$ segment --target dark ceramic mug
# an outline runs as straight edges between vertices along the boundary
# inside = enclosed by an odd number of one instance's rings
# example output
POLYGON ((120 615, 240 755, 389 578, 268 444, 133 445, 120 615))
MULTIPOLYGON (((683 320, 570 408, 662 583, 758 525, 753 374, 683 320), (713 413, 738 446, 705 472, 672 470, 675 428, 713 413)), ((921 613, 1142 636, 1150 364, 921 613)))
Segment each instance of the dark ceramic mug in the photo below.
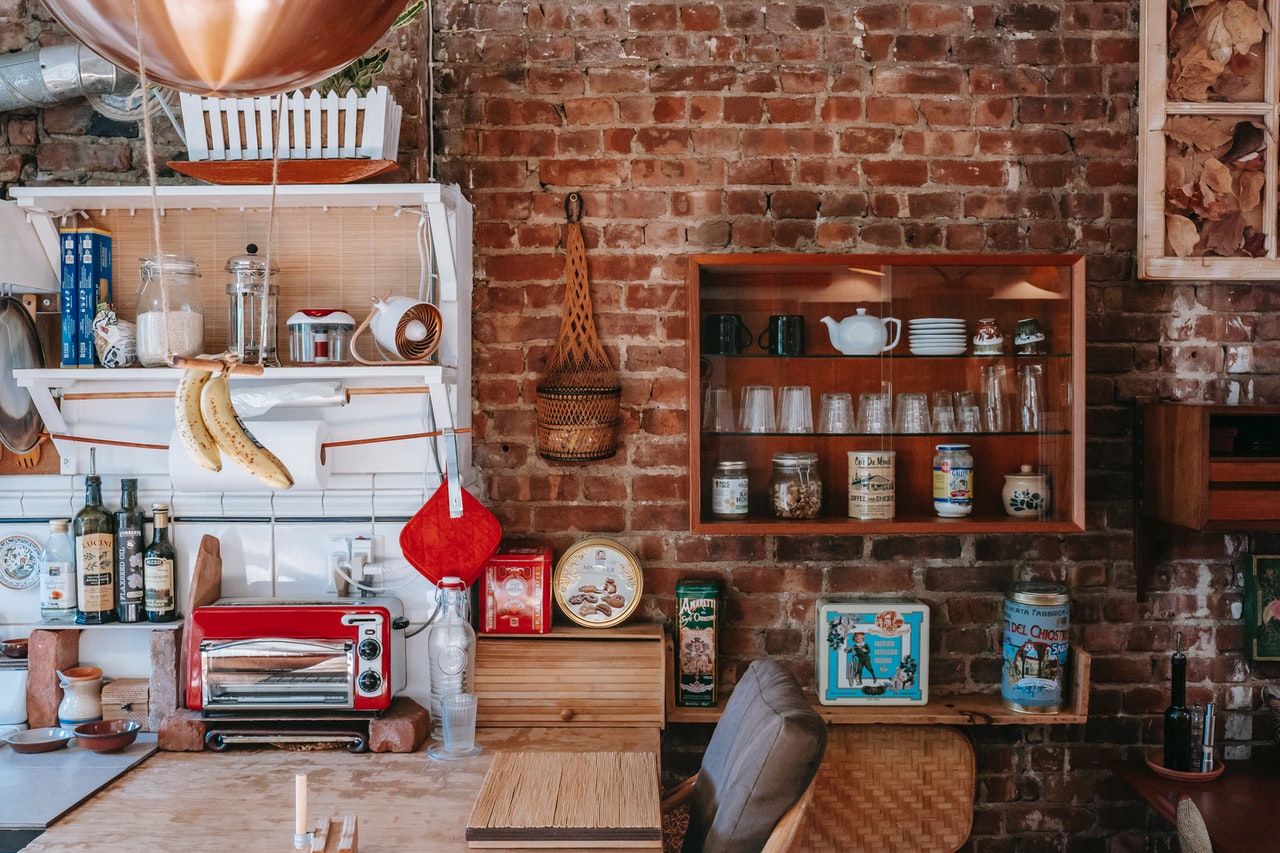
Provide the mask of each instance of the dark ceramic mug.
POLYGON ((710 314, 704 319, 703 352, 707 354, 735 355, 740 353, 753 342, 754 336, 737 314, 710 314))
POLYGON ((771 316, 765 329, 758 338, 758 345, 773 355, 786 356, 797 356, 802 354, 804 349, 804 321, 801 315, 788 314, 771 316))

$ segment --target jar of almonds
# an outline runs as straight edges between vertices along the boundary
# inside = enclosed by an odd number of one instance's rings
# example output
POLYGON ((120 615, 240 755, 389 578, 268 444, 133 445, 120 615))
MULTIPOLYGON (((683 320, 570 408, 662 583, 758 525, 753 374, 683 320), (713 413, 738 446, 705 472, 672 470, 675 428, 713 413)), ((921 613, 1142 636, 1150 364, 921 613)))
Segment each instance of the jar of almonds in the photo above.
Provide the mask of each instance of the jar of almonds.
POLYGON ((822 481, 818 466, 818 454, 814 452, 775 453, 772 459, 772 474, 770 486, 770 493, 773 512, 776 517, 795 519, 814 519, 820 514, 822 499, 822 481))

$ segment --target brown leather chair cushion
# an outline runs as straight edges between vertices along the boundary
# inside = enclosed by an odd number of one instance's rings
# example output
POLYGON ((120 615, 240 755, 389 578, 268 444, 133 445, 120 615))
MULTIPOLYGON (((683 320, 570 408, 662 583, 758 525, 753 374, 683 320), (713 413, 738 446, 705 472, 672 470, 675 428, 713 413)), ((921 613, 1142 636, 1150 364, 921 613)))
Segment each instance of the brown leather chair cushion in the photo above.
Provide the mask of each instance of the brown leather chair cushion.
POLYGON ((734 690, 715 729, 701 765, 690 804, 690 819, 682 853, 759 853, 778 820, 800 798, 819 769, 828 738, 824 721, 811 707, 793 676, 775 660, 760 660, 752 663, 734 690))

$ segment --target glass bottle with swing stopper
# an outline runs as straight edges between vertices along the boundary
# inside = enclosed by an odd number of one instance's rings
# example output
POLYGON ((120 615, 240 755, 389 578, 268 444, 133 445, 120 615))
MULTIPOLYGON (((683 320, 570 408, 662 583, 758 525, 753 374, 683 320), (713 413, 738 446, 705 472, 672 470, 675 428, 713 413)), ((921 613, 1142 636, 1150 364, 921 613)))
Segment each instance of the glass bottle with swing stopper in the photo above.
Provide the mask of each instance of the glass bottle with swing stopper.
POLYGON ((145 366, 166 366, 170 355, 193 357, 204 351, 204 307, 199 290, 200 269, 194 259, 188 256, 161 254, 141 258, 137 313, 137 353, 139 361, 145 366))

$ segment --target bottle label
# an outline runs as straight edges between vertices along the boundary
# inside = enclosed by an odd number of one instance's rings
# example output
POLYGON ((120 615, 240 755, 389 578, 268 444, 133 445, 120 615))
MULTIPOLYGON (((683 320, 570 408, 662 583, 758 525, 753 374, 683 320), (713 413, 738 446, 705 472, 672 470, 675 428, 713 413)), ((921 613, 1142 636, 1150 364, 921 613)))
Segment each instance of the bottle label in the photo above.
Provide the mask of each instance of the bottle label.
POLYGON ((715 477, 712 481, 712 513, 717 515, 744 516, 748 514, 748 478, 740 476, 730 476, 728 477, 715 477))
POLYGON ((168 612, 174 608, 174 592, 173 588, 174 566, 172 559, 152 557, 145 560, 145 609, 150 612, 168 612))
POLYGON ((52 611, 75 611, 77 604, 77 593, 74 582, 74 568, 70 562, 46 562, 43 567, 41 578, 41 610, 52 611))
POLYGON ((76 557, 79 568, 78 585, 78 605, 82 612, 91 613, 114 611, 114 537, 111 532, 85 534, 76 538, 76 557))
POLYGON ((122 528, 117 535, 117 556, 116 569, 120 587, 119 604, 139 603, 143 601, 144 593, 143 560, 144 547, 141 529, 122 528))
POLYGON ((933 468, 933 494, 935 511, 941 516, 957 516, 969 514, 972 508, 972 467, 959 466, 949 461, 944 461, 933 468))

